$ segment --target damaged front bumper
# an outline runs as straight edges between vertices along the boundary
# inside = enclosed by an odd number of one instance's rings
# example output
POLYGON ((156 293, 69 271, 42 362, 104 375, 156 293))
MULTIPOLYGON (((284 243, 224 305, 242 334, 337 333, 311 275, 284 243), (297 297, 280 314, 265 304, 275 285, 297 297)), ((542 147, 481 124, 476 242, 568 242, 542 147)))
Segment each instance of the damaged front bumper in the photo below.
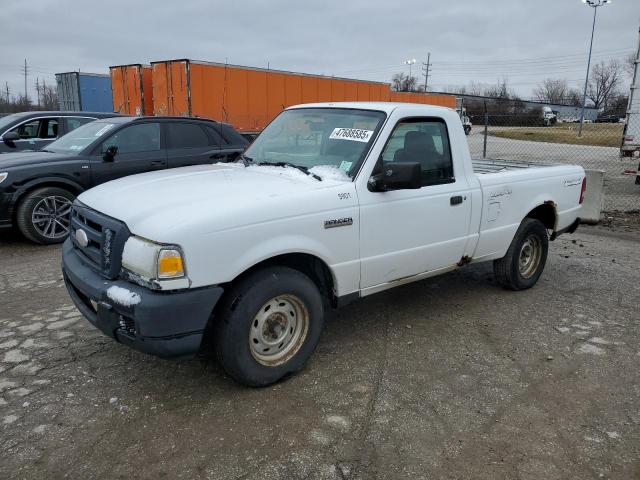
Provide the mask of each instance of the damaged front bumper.
POLYGON ((62 259, 62 270, 66 287, 75 305, 88 320, 105 334, 134 349, 164 358, 172 358, 193 356, 199 351, 205 329, 213 309, 223 292, 221 287, 215 286, 169 292, 153 291, 120 279, 112 281, 104 278, 84 263, 75 251, 70 240, 66 240, 63 246, 62 259), (107 290, 114 286, 124 288, 136 296, 136 302, 123 302, 130 305, 124 305, 109 298, 107 290))

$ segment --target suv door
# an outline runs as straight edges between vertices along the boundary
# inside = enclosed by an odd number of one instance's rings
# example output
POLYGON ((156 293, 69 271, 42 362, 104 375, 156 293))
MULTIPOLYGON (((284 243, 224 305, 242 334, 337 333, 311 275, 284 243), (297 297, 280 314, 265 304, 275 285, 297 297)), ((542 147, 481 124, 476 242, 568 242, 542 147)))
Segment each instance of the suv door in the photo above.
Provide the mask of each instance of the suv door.
POLYGON ((205 130, 202 124, 194 122, 180 121, 173 122, 169 121, 164 123, 167 133, 168 149, 167 147, 168 168, 172 168, 191 165, 211 163, 215 162, 219 155, 220 151, 220 146, 205 130))
POLYGON ((14 142, 15 148, 8 151, 36 150, 40 150, 50 143, 58 137, 60 122, 60 118, 56 117, 44 117, 26 120, 8 131, 17 133, 20 139, 14 142))
POLYGON ((159 122, 145 122, 129 125, 116 131, 102 142, 94 151, 91 158, 91 165, 92 183, 96 185, 111 180, 139 173, 166 168, 167 163, 166 150, 163 144, 159 122), (104 154, 109 147, 117 147, 117 154, 111 159, 104 154))
POLYGON ((360 203, 361 267, 361 288, 376 291, 375 287, 408 277, 452 267, 461 260, 468 239, 471 210, 470 188, 464 172, 454 172, 446 124, 443 120, 436 118, 404 118, 397 123, 382 152, 374 173, 380 172, 386 163, 399 162, 419 162, 422 167, 422 188, 377 192, 370 191, 367 187, 357 189, 360 203))

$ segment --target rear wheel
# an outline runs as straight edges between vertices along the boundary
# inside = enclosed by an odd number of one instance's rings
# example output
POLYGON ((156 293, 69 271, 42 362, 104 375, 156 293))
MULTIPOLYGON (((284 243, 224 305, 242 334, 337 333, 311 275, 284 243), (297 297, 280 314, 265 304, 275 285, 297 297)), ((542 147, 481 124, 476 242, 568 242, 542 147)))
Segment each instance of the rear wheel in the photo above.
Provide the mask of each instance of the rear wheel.
POLYGON ((214 315, 214 346, 218 360, 225 371, 237 381, 248 386, 265 386, 275 382, 287 375, 300 370, 314 351, 320 336, 324 316, 322 298, 315 284, 305 275, 293 269, 282 267, 271 267, 255 273, 243 279, 226 294, 221 306, 214 315))
POLYGON ((18 206, 16 216, 18 229, 28 239, 39 244, 51 244, 63 242, 69 233, 69 224, 71 208, 75 195, 67 190, 57 187, 46 187, 29 192, 18 206))
POLYGON ((505 287, 514 290, 521 290, 529 288, 536 284, 544 269, 548 252, 548 239, 546 227, 539 220, 526 218, 519 227, 506 254, 503 258, 494 261, 494 271, 497 281, 505 287))

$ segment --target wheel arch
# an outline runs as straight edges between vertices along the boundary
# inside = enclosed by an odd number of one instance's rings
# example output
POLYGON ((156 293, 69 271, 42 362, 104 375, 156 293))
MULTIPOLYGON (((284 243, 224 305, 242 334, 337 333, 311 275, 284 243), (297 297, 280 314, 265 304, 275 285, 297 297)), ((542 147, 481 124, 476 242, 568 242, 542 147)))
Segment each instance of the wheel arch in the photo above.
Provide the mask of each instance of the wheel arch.
POLYGON ((309 277, 317 286, 323 297, 327 298, 334 307, 337 299, 335 291, 336 283, 334 273, 326 262, 319 257, 310 253, 294 252, 275 255, 259 262, 246 269, 232 280, 229 284, 232 284, 262 269, 274 266, 284 266, 300 272, 309 277))
POLYGON ((40 188, 53 187, 61 188, 69 191, 77 196, 84 191, 84 188, 77 183, 69 179, 54 177, 45 177, 25 183, 14 194, 11 206, 11 216, 14 220, 18 205, 23 201, 28 194, 40 188))
POLYGON ((558 216, 555 202, 548 200, 537 206, 528 212, 525 216, 525 218, 530 218, 538 220, 549 230, 555 231, 557 228, 557 224, 558 216))

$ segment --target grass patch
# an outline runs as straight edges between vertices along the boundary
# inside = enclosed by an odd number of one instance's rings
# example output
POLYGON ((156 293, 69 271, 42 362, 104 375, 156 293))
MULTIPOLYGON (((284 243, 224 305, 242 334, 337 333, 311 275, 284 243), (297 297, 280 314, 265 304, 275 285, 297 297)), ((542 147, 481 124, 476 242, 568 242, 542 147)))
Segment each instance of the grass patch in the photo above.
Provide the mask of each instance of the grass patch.
POLYGON ((535 141, 540 142, 585 145, 615 147, 620 147, 623 129, 623 124, 609 124, 605 123, 591 124, 585 124, 583 127, 582 136, 578 137, 579 124, 569 123, 564 124, 559 124, 549 127, 516 127, 501 129, 489 130, 489 134, 494 136, 519 140, 535 141))

